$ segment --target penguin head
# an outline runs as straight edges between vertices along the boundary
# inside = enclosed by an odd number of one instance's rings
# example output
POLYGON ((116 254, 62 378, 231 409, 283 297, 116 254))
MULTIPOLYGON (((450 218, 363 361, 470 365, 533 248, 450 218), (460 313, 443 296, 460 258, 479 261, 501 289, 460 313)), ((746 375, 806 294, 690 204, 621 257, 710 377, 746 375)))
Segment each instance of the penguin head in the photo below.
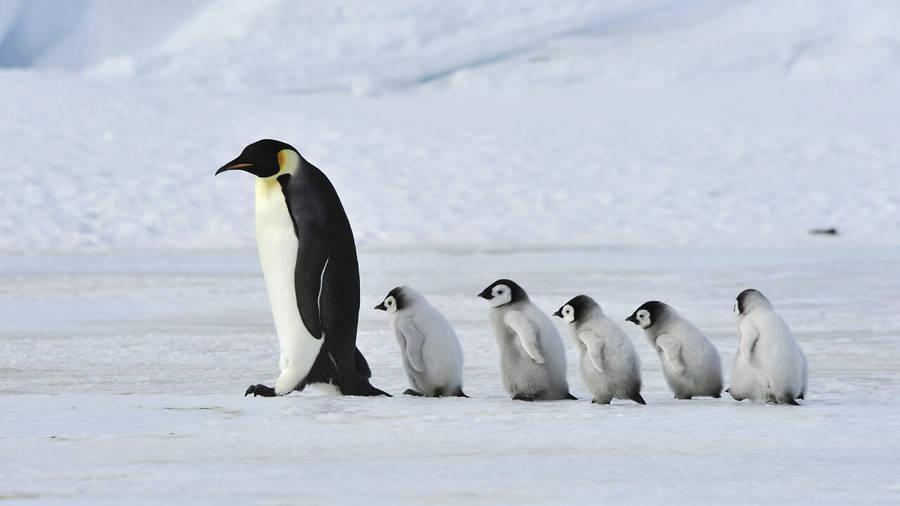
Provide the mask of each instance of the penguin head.
POLYGON ((492 307, 497 307, 514 302, 523 300, 527 300, 528 297, 525 291, 516 283, 508 279, 499 279, 486 287, 478 296, 489 301, 492 307))
POLYGON ((633 314, 626 318, 626 320, 639 325, 642 329, 646 329, 662 321, 666 315, 668 310, 668 306, 662 302, 656 301, 647 301, 635 310, 633 314))
POLYGON ((242 170, 255 175, 260 178, 268 178, 285 174, 294 174, 299 166, 301 158, 297 150, 288 144, 280 141, 269 139, 264 139, 253 143, 244 148, 240 155, 217 170, 216 174, 231 170, 242 170))
POLYGON ((409 306, 410 299, 406 287, 398 286, 389 291, 381 303, 375 306, 374 309, 385 311, 389 314, 392 314, 409 306))
POLYGON ((585 295, 578 295, 569 301, 552 315, 562 318, 566 323, 574 323, 584 318, 593 309, 599 309, 599 305, 590 297, 585 295))
POLYGON ((734 307, 734 311, 739 317, 747 314, 759 307, 767 307, 771 308, 771 303, 762 293, 754 289, 745 289, 736 297, 736 301, 734 307))

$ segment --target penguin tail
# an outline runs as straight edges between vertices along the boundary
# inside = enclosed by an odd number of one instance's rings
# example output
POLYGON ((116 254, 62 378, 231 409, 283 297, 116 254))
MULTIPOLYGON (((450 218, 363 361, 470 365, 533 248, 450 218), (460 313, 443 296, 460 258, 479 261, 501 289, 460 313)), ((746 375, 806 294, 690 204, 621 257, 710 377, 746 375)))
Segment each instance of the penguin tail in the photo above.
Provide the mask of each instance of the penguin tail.
POLYGON ((469 396, 464 393, 461 388, 459 389, 458 389, 454 395, 454 396, 458 397, 469 398, 469 396))
POLYGON ((381 396, 392 397, 391 395, 373 386, 366 380, 363 379, 354 385, 341 385, 340 388, 342 395, 361 396, 381 396))
POLYGON ((566 392, 566 397, 563 398, 566 400, 577 400, 577 398, 570 393, 566 392))
POLYGON ((371 378, 372 373, 367 361, 358 348, 355 348, 355 358, 356 368, 361 376, 366 379, 371 378))
POLYGON ((632 400, 637 403, 642 405, 646 405, 645 401, 639 392, 635 392, 630 398, 632 400))

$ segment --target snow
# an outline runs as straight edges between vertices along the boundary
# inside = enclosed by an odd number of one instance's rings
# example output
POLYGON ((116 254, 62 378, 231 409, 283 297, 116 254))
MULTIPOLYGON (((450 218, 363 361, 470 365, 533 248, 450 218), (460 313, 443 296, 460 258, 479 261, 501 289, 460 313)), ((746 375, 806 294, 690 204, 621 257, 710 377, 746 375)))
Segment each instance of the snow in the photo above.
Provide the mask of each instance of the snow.
POLYGON ((900 102, 900 6, 891 1, 614 1, 370 2, 206 1, 10 0, 0 3, 0 189, 0 497, 17 503, 409 503, 524 504, 549 503, 898 503, 900 366, 893 349, 900 338, 900 177, 900 102), (406 388, 398 351, 385 315, 369 310, 393 285, 408 284, 423 292, 455 324, 464 348, 466 399, 344 399, 313 390, 278 399, 243 398, 245 386, 277 377, 277 346, 255 249, 250 175, 212 173, 252 141, 266 136, 289 141, 329 176, 343 199, 359 246, 362 287, 360 343, 381 388, 397 394, 406 388), (646 299, 664 299, 710 335, 728 371, 738 343, 731 302, 740 289, 758 287, 788 321, 810 361, 810 395, 800 409, 709 399, 674 401, 663 382, 658 361, 637 327, 625 327, 642 359, 647 405, 590 406, 568 341, 570 387, 580 402, 512 403, 502 390, 485 305, 473 296, 499 276, 517 280, 548 313, 577 293, 589 293, 620 321, 646 299), (837 237, 811 236, 809 229, 838 227, 837 237))
POLYGON ((664 503, 675 497, 690 503, 894 503, 900 494, 897 476, 900 399, 900 363, 890 350, 900 335, 897 283, 883 283, 900 275, 897 248, 826 251, 664 251, 598 250, 483 253, 362 252, 363 304, 359 343, 375 372, 374 384, 398 395, 406 386, 398 350, 385 314, 369 309, 398 281, 419 287, 455 326, 465 351, 465 388, 471 399, 342 398, 312 390, 280 399, 242 398, 246 385, 277 376, 277 347, 255 253, 101 255, 88 265, 78 256, 2 257, 2 305, 0 418, 4 471, 0 486, 6 498, 32 498, 51 503, 206 502, 419 504, 434 501, 486 504, 598 503, 664 503), (487 322, 487 305, 473 295, 501 273, 518 279, 548 313, 579 291, 595 295, 610 316, 621 321, 641 357, 647 407, 619 401, 604 407, 593 405, 577 374, 574 348, 567 340, 570 388, 581 400, 527 404, 508 400, 499 380, 497 350, 487 322), (655 296, 672 304, 708 334, 722 354, 727 375, 738 342, 732 298, 749 283, 762 290, 791 325, 811 364, 810 394, 802 407, 769 406, 723 399, 674 400, 664 383, 657 359, 638 328, 623 321, 645 299, 655 296))

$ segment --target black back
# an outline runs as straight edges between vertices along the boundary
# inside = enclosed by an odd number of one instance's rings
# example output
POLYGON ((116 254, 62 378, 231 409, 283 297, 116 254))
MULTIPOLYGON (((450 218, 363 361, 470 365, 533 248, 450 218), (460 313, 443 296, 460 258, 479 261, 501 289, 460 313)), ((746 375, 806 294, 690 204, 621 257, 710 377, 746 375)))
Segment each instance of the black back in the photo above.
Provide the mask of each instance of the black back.
POLYGON ((360 286, 358 260, 351 226, 337 193, 330 181, 318 168, 301 157, 300 166, 295 175, 279 178, 299 241, 298 264, 295 273, 295 283, 301 314, 319 312, 303 319, 306 328, 320 322, 325 340, 310 373, 298 389, 309 383, 336 383, 343 394, 358 395, 376 395, 384 393, 369 384, 370 370, 366 360, 356 347, 360 299, 360 286), (318 302, 311 308, 301 300, 301 293, 305 294, 305 300, 318 302))

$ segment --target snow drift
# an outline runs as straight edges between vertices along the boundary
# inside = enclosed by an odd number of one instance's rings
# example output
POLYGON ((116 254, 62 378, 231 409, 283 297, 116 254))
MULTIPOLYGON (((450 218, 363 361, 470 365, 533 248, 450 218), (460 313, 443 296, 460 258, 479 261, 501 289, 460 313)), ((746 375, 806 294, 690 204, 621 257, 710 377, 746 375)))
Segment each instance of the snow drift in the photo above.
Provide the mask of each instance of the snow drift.
POLYGON ((501 249, 614 245, 671 246, 738 244, 784 245, 810 241, 807 229, 836 226, 840 241, 869 244, 900 241, 896 176, 900 37, 900 5, 888 2, 752 2, 672 1, 410 2, 165 1, 139 4, 96 0, 63 1, 7 1, 0 5, 0 130, 5 167, 0 173, 0 250, 12 252, 228 248, 253 247, 250 182, 240 177, 211 177, 212 170, 253 140, 269 136, 290 142, 327 173, 341 193, 361 246, 382 248, 501 249))

